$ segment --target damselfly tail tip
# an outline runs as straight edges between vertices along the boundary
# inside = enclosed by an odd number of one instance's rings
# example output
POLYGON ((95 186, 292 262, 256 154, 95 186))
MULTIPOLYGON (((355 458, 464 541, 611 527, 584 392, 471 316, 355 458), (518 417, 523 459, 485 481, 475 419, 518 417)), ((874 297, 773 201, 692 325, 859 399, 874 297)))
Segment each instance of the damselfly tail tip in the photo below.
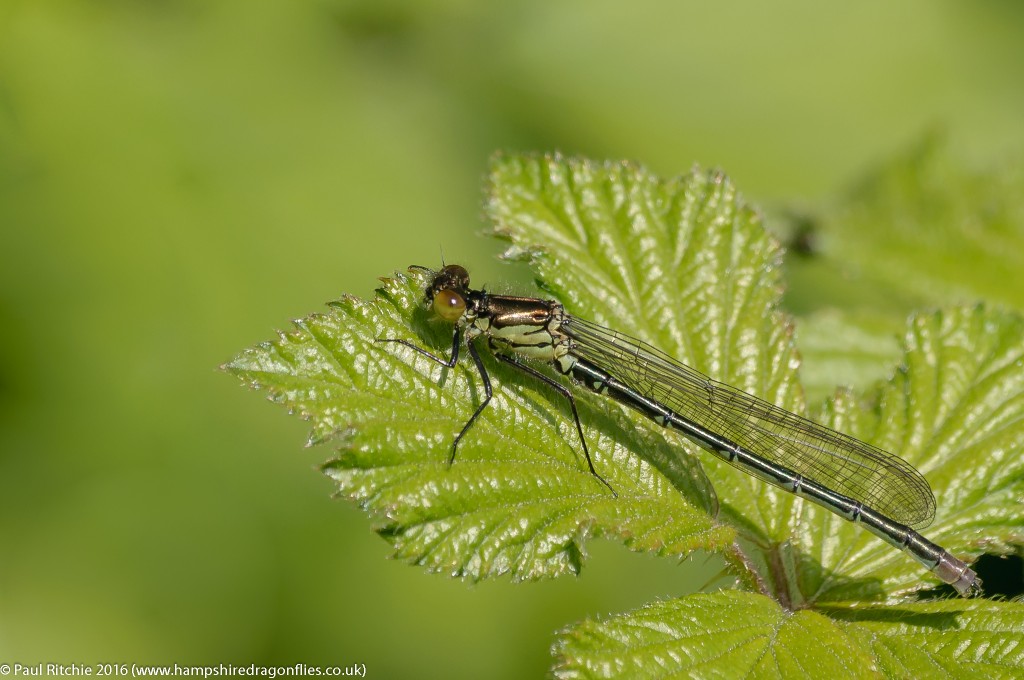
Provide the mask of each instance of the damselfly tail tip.
POLYGON ((961 587, 958 587, 954 584, 959 594, 965 598, 973 598, 983 596, 982 581, 975 576, 973 571, 971 572, 972 578, 969 583, 966 584, 961 587))

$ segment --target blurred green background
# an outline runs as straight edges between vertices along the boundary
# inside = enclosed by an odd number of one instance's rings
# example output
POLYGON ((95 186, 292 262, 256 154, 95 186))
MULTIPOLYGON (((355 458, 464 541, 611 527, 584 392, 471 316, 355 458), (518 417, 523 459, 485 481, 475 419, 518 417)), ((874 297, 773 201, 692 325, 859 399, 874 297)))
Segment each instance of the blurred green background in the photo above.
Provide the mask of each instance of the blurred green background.
POLYGON ((596 541, 581 578, 527 585, 493 582, 472 586, 386 559, 390 551, 355 506, 330 499, 331 484, 314 469, 331 451, 301 448, 307 428, 215 371, 218 364, 345 291, 369 296, 378 277, 411 263, 463 262, 497 288, 528 280, 523 269, 497 264, 501 244, 481 237, 481 182, 493 150, 548 150, 641 161, 664 175, 685 171, 694 163, 725 168, 748 198, 769 208, 826 202, 846 185, 938 124, 948 129, 956 152, 971 161, 995 158, 1024 141, 1023 10, 1012 2, 694 3, 584 1, 496 3, 309 0, 285 2, 1 0, 0 16, 0 661, 365 665, 371 677, 526 677, 545 672, 552 632, 581 618, 620 611, 699 588, 715 569, 700 558, 681 566, 596 541))

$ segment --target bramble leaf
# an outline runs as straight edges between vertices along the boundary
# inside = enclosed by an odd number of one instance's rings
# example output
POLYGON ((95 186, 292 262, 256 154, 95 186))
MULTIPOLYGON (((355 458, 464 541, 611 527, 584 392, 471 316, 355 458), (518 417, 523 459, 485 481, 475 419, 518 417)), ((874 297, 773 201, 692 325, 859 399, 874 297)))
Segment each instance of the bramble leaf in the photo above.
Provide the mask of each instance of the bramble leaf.
MULTIPOLYGON (((765 231, 758 213, 743 202, 732 182, 723 173, 694 170, 686 176, 664 180, 630 163, 598 163, 551 156, 497 157, 493 163, 489 207, 497 236, 513 243, 506 257, 527 258, 539 273, 541 286, 563 302, 570 312, 641 338, 700 371, 798 413, 805 410, 797 372, 799 363, 788 318, 777 309, 782 292, 779 266, 780 248, 765 231)), ((730 467, 675 433, 651 427, 642 417, 629 413, 640 429, 653 429, 683 456, 699 459, 718 494, 723 518, 757 544, 775 544, 791 538, 794 496, 730 467)), ((756 561, 762 579, 768 569, 763 552, 754 550, 736 564, 742 574, 756 561)))
POLYGON ((1021 630, 1024 625, 1024 608, 1018 604, 965 600, 918 602, 895 607, 880 606, 788 611, 767 597, 736 591, 724 591, 653 603, 638 610, 601 621, 587 621, 560 633, 555 645, 555 674, 560 678, 756 677, 761 678, 821 677, 830 678, 1018 677, 1024 658, 1021 630))
MULTIPOLYGON (((827 424, 898 453, 926 476, 937 496, 937 518, 923 533, 959 556, 976 557, 982 553, 1009 554, 1024 542, 1024 527, 1020 520, 1020 499, 1024 493, 1024 379, 1024 319, 1014 314, 976 306, 913 316, 904 342, 906 349, 900 368, 874 399, 878 408, 865 408, 842 391, 828 412, 827 424)), ((840 601, 877 598, 881 592, 898 593, 922 588, 921 569, 917 564, 849 523, 807 504, 794 543, 798 548, 801 588, 808 599, 840 601)))

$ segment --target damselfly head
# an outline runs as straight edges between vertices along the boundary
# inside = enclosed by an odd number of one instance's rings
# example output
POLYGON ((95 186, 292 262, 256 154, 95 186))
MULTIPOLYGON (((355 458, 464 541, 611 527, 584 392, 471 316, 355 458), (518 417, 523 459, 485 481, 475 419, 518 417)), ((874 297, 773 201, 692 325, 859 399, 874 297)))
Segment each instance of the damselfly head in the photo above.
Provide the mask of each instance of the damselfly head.
POLYGON ((425 299, 432 308, 436 314, 447 321, 455 322, 462 316, 466 309, 467 305, 466 299, 469 293, 469 273, 462 265, 445 265, 445 266, 435 274, 433 279, 427 289, 425 299))

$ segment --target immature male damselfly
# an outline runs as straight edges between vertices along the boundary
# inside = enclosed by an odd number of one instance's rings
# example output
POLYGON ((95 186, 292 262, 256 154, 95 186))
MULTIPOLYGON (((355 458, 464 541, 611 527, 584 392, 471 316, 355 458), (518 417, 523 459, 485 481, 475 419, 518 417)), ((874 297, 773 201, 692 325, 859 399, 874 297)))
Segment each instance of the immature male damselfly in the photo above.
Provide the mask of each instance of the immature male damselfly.
POLYGON ((459 443, 493 397, 491 383, 475 343, 482 337, 496 358, 551 386, 568 400, 590 472, 615 493, 593 466, 573 396, 568 388, 520 360, 549 361, 559 373, 571 377, 593 391, 630 406, 659 425, 677 431, 720 458, 754 476, 819 505, 845 519, 860 524, 887 543, 910 554, 940 579, 965 596, 981 594, 980 580, 967 564, 915 531, 933 520, 936 500, 922 475, 901 458, 794 414, 726 384, 715 381, 644 342, 566 313, 559 302, 537 298, 496 295, 470 288, 468 270, 458 265, 446 265, 439 271, 414 267, 432 274, 424 298, 440 318, 455 324, 450 358, 438 357, 406 340, 389 338, 378 341, 401 343, 447 368, 455 367, 463 339, 483 382, 485 396, 453 442, 449 464, 454 462, 459 443))

